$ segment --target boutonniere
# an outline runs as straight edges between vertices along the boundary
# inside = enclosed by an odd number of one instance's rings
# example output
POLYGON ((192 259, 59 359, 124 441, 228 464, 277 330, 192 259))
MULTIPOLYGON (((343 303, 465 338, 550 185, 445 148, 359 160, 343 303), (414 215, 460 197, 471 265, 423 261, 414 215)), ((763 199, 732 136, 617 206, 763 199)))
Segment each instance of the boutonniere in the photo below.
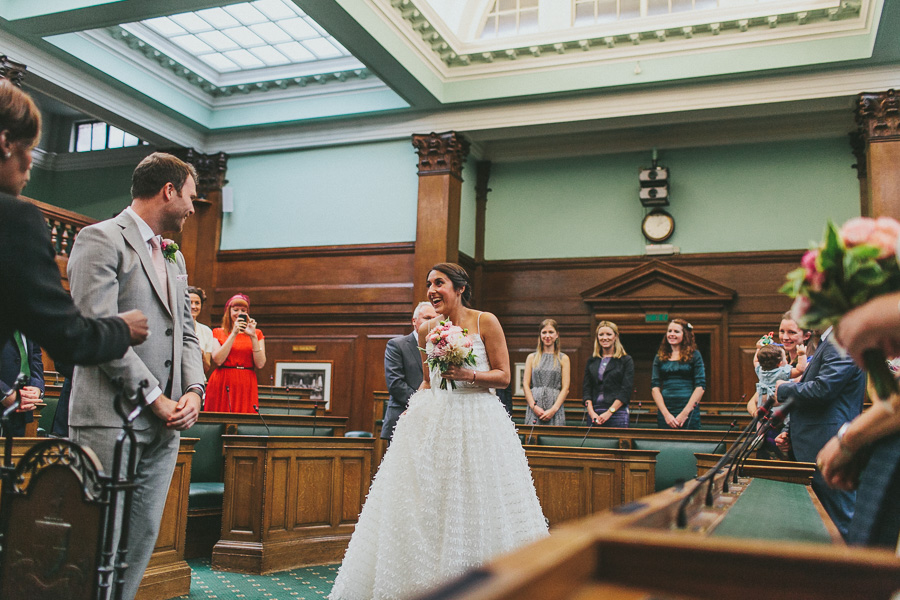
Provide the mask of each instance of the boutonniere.
POLYGON ((178 252, 179 248, 178 244, 174 241, 170 239, 162 239, 160 247, 163 255, 165 259, 173 263, 176 263, 176 253, 178 252))

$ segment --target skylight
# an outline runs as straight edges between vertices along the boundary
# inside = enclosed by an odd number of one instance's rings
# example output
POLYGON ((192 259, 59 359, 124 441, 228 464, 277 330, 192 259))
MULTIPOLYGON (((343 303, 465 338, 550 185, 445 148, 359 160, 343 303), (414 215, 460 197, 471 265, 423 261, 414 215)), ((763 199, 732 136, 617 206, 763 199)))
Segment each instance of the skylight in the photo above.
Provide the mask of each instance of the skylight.
MULTIPOLYGON (((255 69, 350 57, 350 53, 299 8, 288 0, 255 0, 255 1, 155 18, 139 22, 154 33, 200 60, 219 74, 255 69)), ((136 35, 140 36, 140 29, 122 25, 136 35)))

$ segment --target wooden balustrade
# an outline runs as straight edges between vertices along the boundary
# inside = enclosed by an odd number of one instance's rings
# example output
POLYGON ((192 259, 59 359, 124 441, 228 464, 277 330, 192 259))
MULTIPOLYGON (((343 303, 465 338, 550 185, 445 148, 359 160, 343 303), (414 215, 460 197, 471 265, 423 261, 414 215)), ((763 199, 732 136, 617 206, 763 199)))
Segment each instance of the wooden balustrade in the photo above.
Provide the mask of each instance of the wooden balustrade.
POLYGON ((96 223, 95 219, 64 209, 29 198, 22 198, 38 207, 44 215, 51 238, 51 243, 58 257, 67 257, 70 253, 77 235, 83 227, 96 223))

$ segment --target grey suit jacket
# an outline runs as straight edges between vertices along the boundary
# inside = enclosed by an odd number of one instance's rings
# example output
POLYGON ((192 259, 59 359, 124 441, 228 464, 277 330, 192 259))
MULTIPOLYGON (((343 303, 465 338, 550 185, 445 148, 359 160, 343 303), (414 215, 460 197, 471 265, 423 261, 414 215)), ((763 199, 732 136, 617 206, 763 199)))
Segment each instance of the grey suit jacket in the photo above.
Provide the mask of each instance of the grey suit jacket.
MULTIPOLYGON (((122 378, 127 386, 134 388, 144 379, 148 382, 148 392, 158 385, 164 393, 171 379, 171 397, 177 400, 190 385, 204 385, 201 351, 193 327, 187 290, 187 275, 183 256, 177 252, 175 264, 166 260, 168 280, 168 304, 164 303, 162 289, 146 245, 133 218, 124 212, 114 218, 85 228, 78 234, 68 264, 68 275, 73 299, 85 315, 97 317, 112 315, 132 309, 140 309, 148 318, 151 335, 143 344, 130 348, 123 358, 92 367, 76 367, 74 374, 69 424, 75 427, 122 427, 122 421, 113 408, 114 389, 112 379, 122 378)), ((135 423, 135 429, 142 430, 159 421, 148 409, 135 423)))
POLYGON ((390 395, 390 399, 385 411, 381 438, 386 439, 391 439, 399 416, 406 410, 410 396, 416 391, 423 381, 422 355, 418 348, 418 338, 415 331, 407 335, 391 339, 387 344, 384 361, 385 377, 390 395))

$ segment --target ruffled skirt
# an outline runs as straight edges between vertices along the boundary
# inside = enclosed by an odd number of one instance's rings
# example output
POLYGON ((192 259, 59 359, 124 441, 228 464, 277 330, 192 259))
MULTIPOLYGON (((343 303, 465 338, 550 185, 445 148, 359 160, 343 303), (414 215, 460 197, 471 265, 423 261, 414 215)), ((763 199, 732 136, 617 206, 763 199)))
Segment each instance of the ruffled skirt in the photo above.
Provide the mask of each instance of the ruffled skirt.
POLYGON ((466 393, 426 389, 411 396, 408 412, 399 419, 392 442, 373 482, 330 596, 331 600, 396 600, 419 594, 483 563, 489 559, 547 535, 547 525, 536 496, 532 476, 514 426, 496 396, 484 392, 466 393))

